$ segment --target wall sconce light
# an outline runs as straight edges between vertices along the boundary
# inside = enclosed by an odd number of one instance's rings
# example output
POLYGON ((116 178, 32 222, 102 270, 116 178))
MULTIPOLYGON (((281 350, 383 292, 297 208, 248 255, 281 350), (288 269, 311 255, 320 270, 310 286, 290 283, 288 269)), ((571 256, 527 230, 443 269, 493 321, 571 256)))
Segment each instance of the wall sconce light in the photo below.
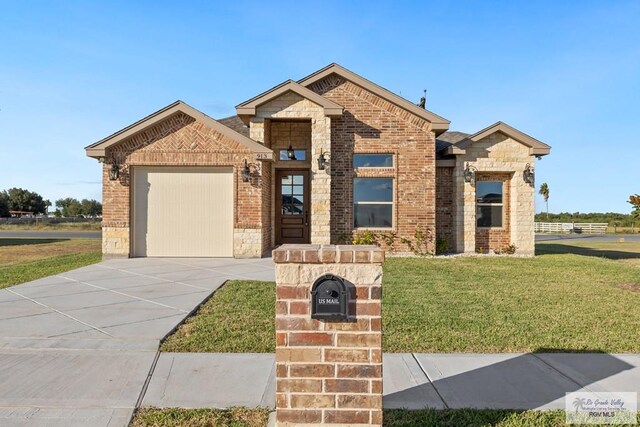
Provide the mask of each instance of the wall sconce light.
POLYGON ((473 185, 475 184, 475 175, 477 171, 477 168, 471 165, 467 162, 466 167, 464 171, 464 178, 465 182, 470 183, 473 185))
POLYGON ((109 178, 111 181, 115 181, 118 180, 119 176, 119 168, 118 164, 114 161, 111 165, 110 169, 109 170, 109 178))
POLYGON ((244 166, 242 170, 242 176, 243 182, 248 182, 250 178, 250 169, 246 159, 244 159, 244 166))
POLYGON ((318 169, 321 170, 325 170, 327 162, 327 160, 324 154, 325 153, 321 151, 321 153, 318 158, 317 160, 318 162, 318 169))
POLYGON ((530 164, 526 164, 525 168, 523 172, 523 178, 524 182, 532 186, 534 185, 535 181, 535 174, 534 170, 531 166, 530 164))

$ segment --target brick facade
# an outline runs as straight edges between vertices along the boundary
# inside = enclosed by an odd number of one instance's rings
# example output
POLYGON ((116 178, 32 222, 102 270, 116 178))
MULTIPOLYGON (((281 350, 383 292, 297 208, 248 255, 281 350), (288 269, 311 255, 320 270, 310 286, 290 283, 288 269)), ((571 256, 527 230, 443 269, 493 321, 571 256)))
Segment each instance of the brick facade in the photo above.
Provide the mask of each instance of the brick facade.
POLYGON ((383 251, 375 247, 352 246, 306 245, 300 246, 286 245, 273 251, 276 272, 276 427, 325 424, 381 426, 382 422, 382 335, 381 312, 383 251), (313 282, 326 273, 336 274, 345 279, 349 287, 350 318, 345 322, 314 320, 310 316, 310 293, 313 282))
POLYGON ((138 166, 233 166, 234 173, 234 255, 238 257, 258 257, 270 249, 269 240, 262 240, 262 227, 266 208, 263 202, 265 179, 269 175, 262 173, 262 162, 252 160, 253 154, 241 144, 182 113, 178 113, 156 125, 125 140, 106 153, 106 157, 114 159, 121 165, 119 179, 111 182, 108 176, 109 164, 103 165, 103 253, 108 256, 127 256, 131 255, 129 242, 131 213, 130 174, 138 166), (241 172, 245 158, 249 161, 252 171, 250 182, 243 182, 241 172))
POLYGON ((332 75, 311 85, 310 89, 344 107, 345 111, 342 118, 333 119, 331 123, 331 241, 335 243, 347 240, 355 233, 353 213, 353 177, 394 177, 394 196, 393 229, 382 229, 378 231, 394 231, 397 235, 396 249, 401 252, 409 250, 399 240, 403 238, 413 239, 416 227, 421 226, 435 231, 436 220, 435 191, 435 137, 428 122, 388 102, 357 85, 336 75, 332 75), (389 153, 394 155, 394 168, 370 168, 354 170, 352 165, 353 153, 389 153))
POLYGON ((511 232, 510 227, 511 219, 510 196, 510 185, 512 178, 512 174, 508 173, 478 173, 476 176, 476 182, 485 181, 501 181, 503 184, 503 204, 502 227, 492 227, 488 228, 480 227, 476 227, 476 252, 485 253, 489 251, 498 251, 502 250, 511 244, 511 232))
POLYGON ((446 252, 453 251, 455 247, 454 220, 454 190, 453 173, 454 169, 451 167, 436 167, 436 238, 446 242, 446 252))
POLYGON ((310 179, 309 230, 310 244, 346 243, 363 230, 354 228, 353 181, 356 177, 393 178, 393 196, 392 227, 372 230, 381 233, 393 232, 396 236, 393 250, 402 253, 410 250, 400 239, 413 241, 417 229, 422 228, 446 245, 450 252, 474 253, 478 249, 499 249, 514 244, 519 254, 534 255, 533 215, 534 189, 521 178, 527 164, 533 165, 535 160, 529 147, 498 131, 474 142, 459 153, 444 158, 446 166, 436 167, 436 130, 443 132, 442 123, 430 122, 418 111, 401 107, 402 102, 390 102, 386 95, 360 80, 334 73, 319 78, 300 90, 281 92, 255 107, 255 113, 245 115, 235 130, 246 131, 244 145, 211 121, 196 119, 198 115, 181 110, 105 149, 106 162, 116 161, 121 167, 119 180, 111 182, 108 177, 109 164, 103 165, 103 253, 107 256, 130 256, 131 176, 137 166, 232 166, 234 173, 234 257, 258 257, 269 252, 276 243, 276 172, 287 168, 308 170, 310 179), (486 173, 502 175, 507 190, 504 213, 505 227, 493 230, 477 229, 475 218, 475 188, 464 180, 464 170, 467 163, 477 168, 479 180, 486 173), (393 168, 353 168, 353 154, 377 153, 393 155, 393 168), (303 161, 279 161, 279 151, 289 147, 307 150, 307 159, 303 161), (257 160, 249 147, 255 140, 258 150, 273 149, 274 160, 257 160), (251 177, 248 183, 242 181, 242 170, 245 158, 250 163, 251 177), (320 104, 327 100, 342 108, 342 114, 327 111, 320 104), (327 168, 321 171, 316 162, 321 152, 328 160, 327 168))

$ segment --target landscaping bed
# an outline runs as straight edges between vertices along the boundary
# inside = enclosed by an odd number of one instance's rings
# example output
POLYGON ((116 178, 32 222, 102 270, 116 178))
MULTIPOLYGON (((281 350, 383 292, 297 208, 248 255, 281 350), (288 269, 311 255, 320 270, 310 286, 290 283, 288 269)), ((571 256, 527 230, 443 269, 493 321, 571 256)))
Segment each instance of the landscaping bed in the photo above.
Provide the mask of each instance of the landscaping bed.
MULTIPOLYGON (((640 270, 636 263, 640 257, 640 243, 591 244, 565 242, 538 244, 538 255, 534 259, 501 257, 416 258, 389 258, 384 265, 383 294, 383 350, 387 352, 558 352, 598 351, 611 352, 640 352, 636 331, 640 329, 640 270)), ((231 281, 226 284, 192 317, 161 345, 161 350, 176 352, 275 352, 274 323, 275 285, 267 282, 231 281)))

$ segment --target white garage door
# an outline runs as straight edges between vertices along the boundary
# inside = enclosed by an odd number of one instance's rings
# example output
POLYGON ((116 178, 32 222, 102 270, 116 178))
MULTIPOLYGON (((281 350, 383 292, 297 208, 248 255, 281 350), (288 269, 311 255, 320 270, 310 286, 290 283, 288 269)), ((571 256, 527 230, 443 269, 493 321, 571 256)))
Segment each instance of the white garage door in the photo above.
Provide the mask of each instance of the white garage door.
POLYGON ((133 173, 133 254, 138 257, 233 257, 233 173, 231 168, 170 167, 135 167, 133 173))

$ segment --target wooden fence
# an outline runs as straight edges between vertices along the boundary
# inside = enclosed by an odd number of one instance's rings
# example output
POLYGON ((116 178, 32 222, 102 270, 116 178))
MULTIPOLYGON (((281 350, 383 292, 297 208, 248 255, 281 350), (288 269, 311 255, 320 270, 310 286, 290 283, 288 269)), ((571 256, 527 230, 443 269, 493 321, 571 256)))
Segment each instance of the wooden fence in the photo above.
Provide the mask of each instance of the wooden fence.
POLYGON ((534 229, 535 233, 567 233, 590 234, 606 234, 608 223, 557 223, 535 222, 534 229))

